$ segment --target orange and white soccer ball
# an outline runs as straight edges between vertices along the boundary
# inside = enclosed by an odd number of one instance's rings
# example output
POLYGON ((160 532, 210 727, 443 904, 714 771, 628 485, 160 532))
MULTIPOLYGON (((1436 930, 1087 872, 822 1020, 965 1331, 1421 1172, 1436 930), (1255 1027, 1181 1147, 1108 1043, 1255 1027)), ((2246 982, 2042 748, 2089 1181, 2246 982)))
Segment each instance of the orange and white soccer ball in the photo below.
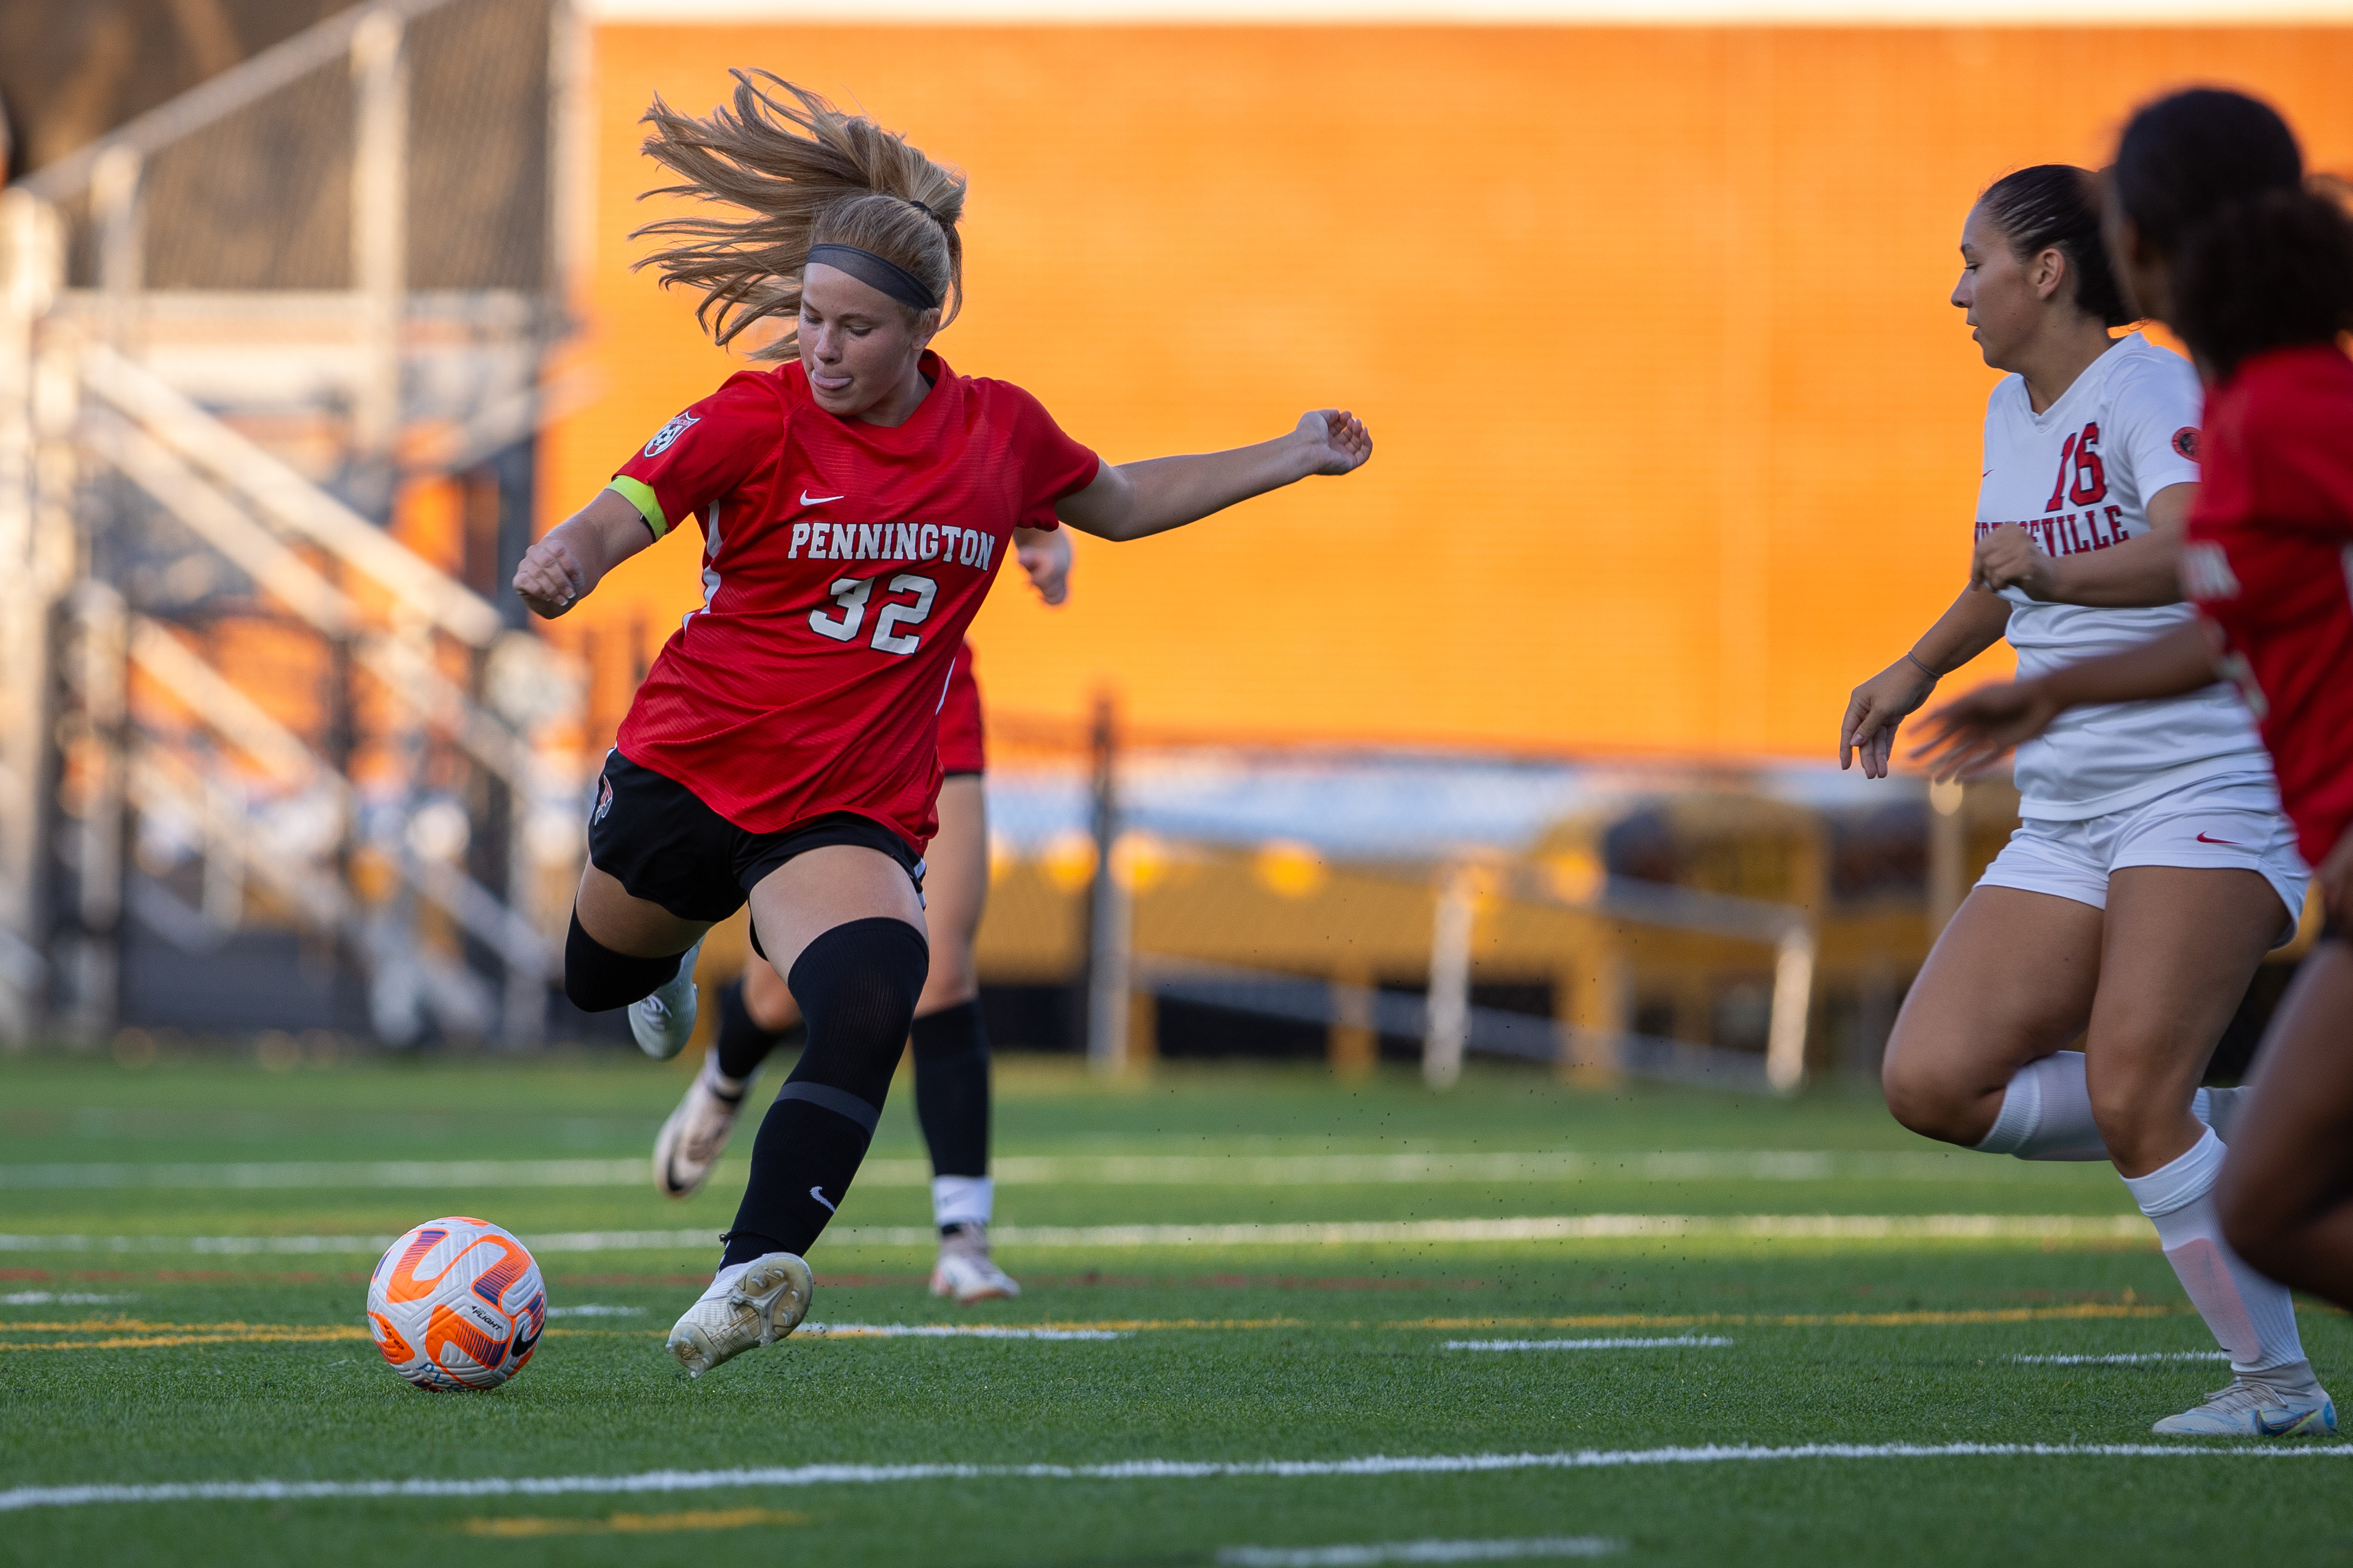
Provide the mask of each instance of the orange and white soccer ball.
POLYGON ((478 1218, 450 1215, 420 1225, 393 1243, 371 1276, 367 1299, 368 1323, 380 1351, 394 1371, 415 1385, 430 1390, 495 1388, 521 1371, 532 1354, 543 1328, 546 1302, 540 1269, 520 1240, 501 1227, 478 1218))

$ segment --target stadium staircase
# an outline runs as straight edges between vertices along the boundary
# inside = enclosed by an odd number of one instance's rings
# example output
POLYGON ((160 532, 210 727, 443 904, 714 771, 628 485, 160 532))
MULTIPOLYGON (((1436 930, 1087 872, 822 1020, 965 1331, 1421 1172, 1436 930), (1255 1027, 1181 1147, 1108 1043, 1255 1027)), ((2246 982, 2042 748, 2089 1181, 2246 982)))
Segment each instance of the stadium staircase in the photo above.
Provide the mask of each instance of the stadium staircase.
POLYGON ((430 1034, 529 1045, 543 1037, 559 970, 562 889, 577 869, 583 672, 495 591, 530 536, 534 434, 586 390, 548 373, 567 329, 566 222, 578 181, 564 153, 577 51, 570 16, 543 0, 403 0, 332 17, 0 194, 0 1039, 102 1038, 127 1026, 219 1032, 311 1026, 410 1044, 430 1034), (426 494, 459 498, 461 561, 404 542, 397 521, 426 494))

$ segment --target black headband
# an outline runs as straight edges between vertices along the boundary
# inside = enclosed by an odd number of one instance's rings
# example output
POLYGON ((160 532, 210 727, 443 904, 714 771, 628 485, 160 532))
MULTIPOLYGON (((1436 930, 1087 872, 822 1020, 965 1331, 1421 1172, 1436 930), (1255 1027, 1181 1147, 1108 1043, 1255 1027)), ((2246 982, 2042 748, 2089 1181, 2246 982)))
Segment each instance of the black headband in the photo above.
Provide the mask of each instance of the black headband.
POLYGON ((807 258, 808 262, 822 263, 842 270, 902 303, 920 310, 937 309, 942 302, 921 279, 888 259, 865 249, 846 245, 828 243, 811 246, 807 258))

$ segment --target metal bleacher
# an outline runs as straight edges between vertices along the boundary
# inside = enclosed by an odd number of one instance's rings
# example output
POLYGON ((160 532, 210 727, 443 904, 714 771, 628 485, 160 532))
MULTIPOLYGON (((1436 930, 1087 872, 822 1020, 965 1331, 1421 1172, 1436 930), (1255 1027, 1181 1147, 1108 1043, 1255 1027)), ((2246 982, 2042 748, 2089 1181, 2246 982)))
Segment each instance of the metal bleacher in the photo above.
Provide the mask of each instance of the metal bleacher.
POLYGON ((407 1043, 432 1034, 531 1044, 547 1028, 564 886, 576 870, 581 674, 496 590, 530 539, 534 435, 579 395, 549 371, 576 280, 578 24, 551 0, 386 0, 324 21, 0 193, 0 1039, 103 1037, 126 1026, 218 1031, 316 1026, 407 1043), (429 540, 402 523, 428 500, 456 521, 429 540))

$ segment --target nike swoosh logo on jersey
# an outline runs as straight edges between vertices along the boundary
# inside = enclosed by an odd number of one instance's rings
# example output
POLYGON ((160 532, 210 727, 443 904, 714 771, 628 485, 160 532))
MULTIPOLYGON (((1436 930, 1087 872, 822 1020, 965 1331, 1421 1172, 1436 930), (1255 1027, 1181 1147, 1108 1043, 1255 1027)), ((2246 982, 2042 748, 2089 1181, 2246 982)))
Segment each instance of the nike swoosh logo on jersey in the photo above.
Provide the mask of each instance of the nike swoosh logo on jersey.
POLYGON ((818 1202, 828 1209, 828 1213, 838 1213, 836 1205, 824 1198, 820 1186, 813 1185, 809 1190, 810 1195, 818 1202))
POLYGON ((2200 831, 2197 836, 2197 842, 2214 845, 2221 845, 2232 847, 2242 847, 2237 841, 2226 840, 2211 837, 2200 831))
POLYGON ((800 504, 806 507, 822 504, 845 498, 839 494, 825 497, 812 497, 805 489, 800 497, 800 504))

